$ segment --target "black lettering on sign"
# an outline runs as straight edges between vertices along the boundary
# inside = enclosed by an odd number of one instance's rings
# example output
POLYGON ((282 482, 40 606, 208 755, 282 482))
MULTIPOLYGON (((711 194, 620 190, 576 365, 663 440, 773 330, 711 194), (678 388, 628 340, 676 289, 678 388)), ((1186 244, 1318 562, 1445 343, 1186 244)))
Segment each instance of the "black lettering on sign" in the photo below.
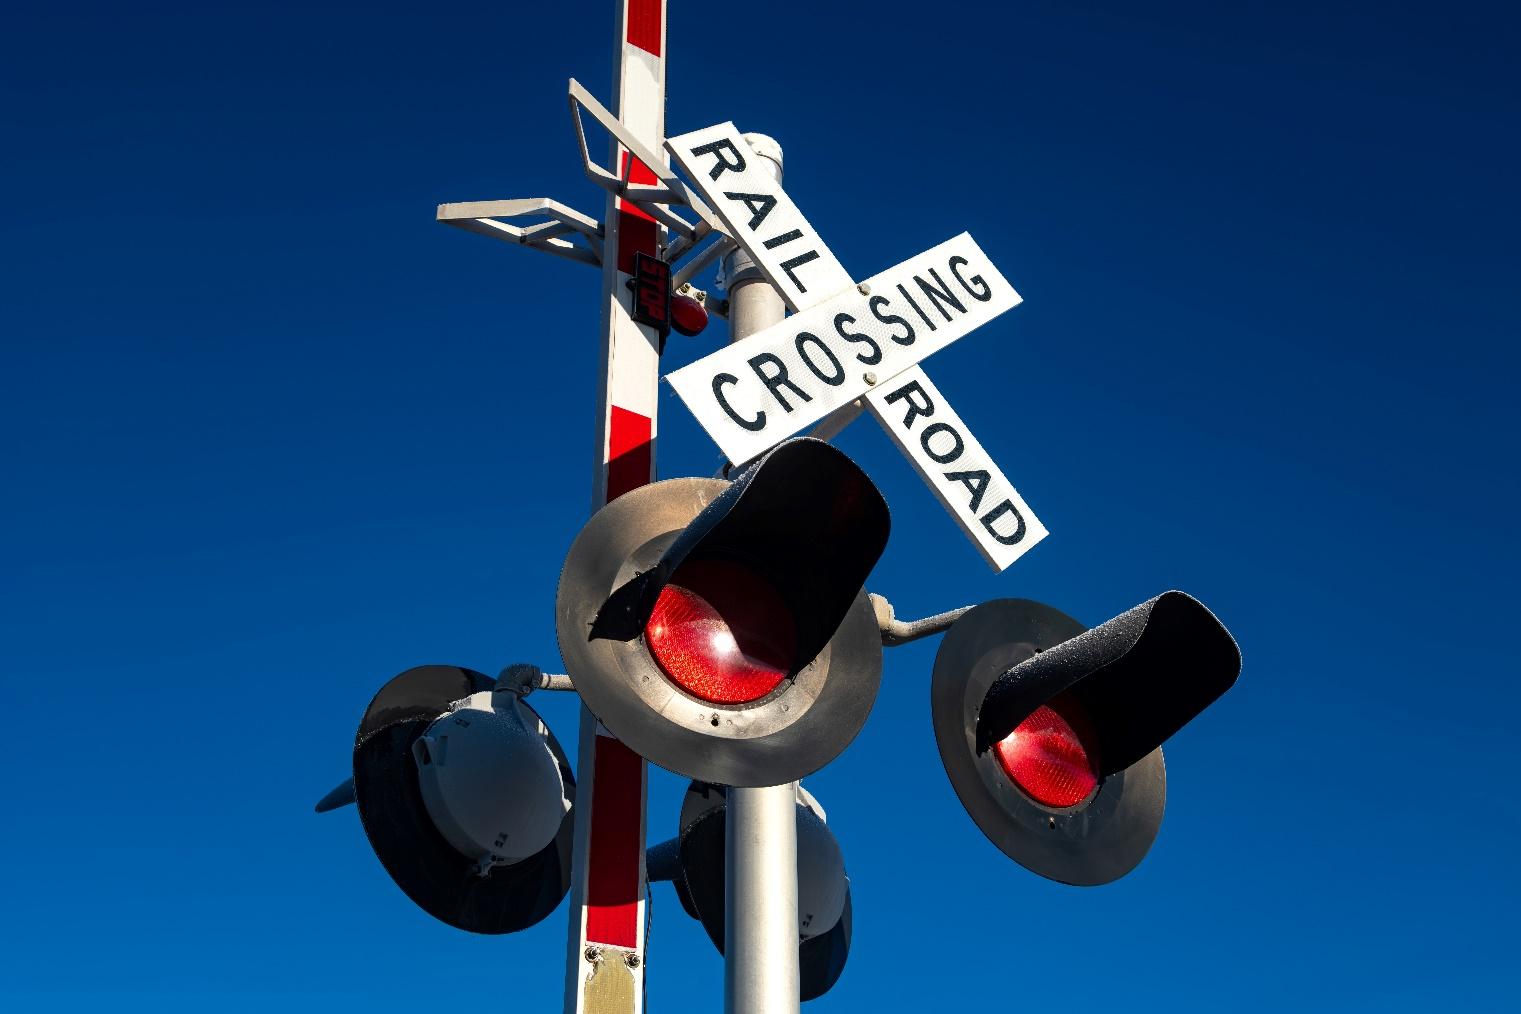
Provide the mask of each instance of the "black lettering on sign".
POLYGON ((903 421, 904 428, 911 431, 914 418, 921 415, 929 418, 934 412, 934 405, 918 381, 911 381, 885 397, 885 404, 891 404, 900 400, 905 401, 908 409, 903 421), (922 404, 916 404, 914 397, 916 391, 922 404))
POLYGON ((716 159, 715 165, 710 170, 710 179, 716 181, 725 170, 741 172, 746 168, 745 159, 731 140, 726 138, 691 149, 691 156, 714 155, 716 159), (729 153, 729 157, 724 156, 725 149, 729 153))
POLYGON ((1026 535, 1026 522, 1010 500, 1004 500, 995 508, 979 519, 986 530, 995 540, 1004 545, 1015 545, 1026 535), (1012 514, 1016 522, 1016 527, 1012 534, 1006 535, 1000 533, 995 527, 995 521, 1007 514, 1012 514))
POLYGON ((880 362, 882 358, 882 350, 875 340, 865 333, 845 330, 845 324, 856 324, 856 318, 848 313, 838 313, 834 319, 834 327, 837 334, 847 341, 854 343, 864 343, 871 349, 870 358, 856 351, 855 358, 864 365, 874 365, 880 362))
POLYGON ((807 289, 798 278, 794 269, 808 262, 818 259, 820 255, 817 251, 811 250, 782 262, 781 267, 789 277, 800 293, 807 293, 807 289))
POLYGON ((964 484, 971 494, 969 510, 974 513, 979 510, 983 497, 991 479, 990 473, 984 470, 976 470, 948 472, 943 476, 948 480, 964 484))
POLYGON ((777 202, 776 198, 765 194, 756 194, 729 192, 724 192, 724 197, 744 203, 750 211, 752 216, 747 227, 751 231, 756 230, 775 206, 777 202))
POLYGON ((913 344, 916 337, 916 332, 910 323, 904 318, 895 314, 883 314, 882 308, 890 305, 890 301, 881 295, 872 297, 868 305, 875 319, 888 326, 901 325, 905 333, 901 336, 889 333, 888 337, 895 343, 905 346, 913 344))
POLYGON ((938 422, 930 425, 920 434, 921 445, 926 455, 939 464, 949 464, 958 458, 964 451, 964 443, 962 437, 949 424, 938 422), (932 438, 939 433, 949 434, 953 442, 950 448, 942 454, 937 454, 930 446, 932 438))
POLYGON ((819 337, 809 332, 801 332, 796 336, 795 347, 800 357, 811 372, 822 381, 831 386, 837 386, 844 382, 845 376, 844 368, 835 355, 819 337), (807 350, 810 345, 814 346, 826 357, 833 368, 829 376, 822 372, 807 350))
POLYGON ((949 263, 950 271, 973 298, 979 301, 985 302, 991 299, 991 288, 981 275, 975 275, 968 281, 957 268, 966 265, 970 262, 965 258, 958 255, 950 258, 949 263))
POLYGON ((776 400, 786 412, 791 413, 793 409, 781 392, 780 388, 787 387, 803 402, 812 401, 811 397, 788 378, 786 366, 777 356, 771 353, 760 353, 748 361, 755 374, 765 385, 776 400), (774 367, 775 372, 769 375, 762 369, 763 365, 774 367))
POLYGON ((736 424, 749 431, 760 431, 766 426, 766 413, 759 410, 755 418, 747 420, 738 414, 725 397, 723 387, 738 384, 738 378, 729 373, 720 373, 715 376, 712 383, 713 393, 721 408, 736 424))
POLYGON ((762 245, 769 250, 793 241, 802 237, 803 233, 798 229, 794 229, 765 241, 762 245))
POLYGON ((932 331, 937 329, 935 324, 924 312, 914 300, 904 285, 900 284, 897 287, 899 292, 912 307, 917 314, 932 331))
POLYGON ((939 287, 932 286, 923 279, 916 275, 912 277, 923 293, 934 306, 944 317, 947 322, 953 319, 950 313, 941 303, 942 298, 959 312, 965 313, 965 305, 953 295, 951 289, 940 277, 933 267, 929 273, 939 287))

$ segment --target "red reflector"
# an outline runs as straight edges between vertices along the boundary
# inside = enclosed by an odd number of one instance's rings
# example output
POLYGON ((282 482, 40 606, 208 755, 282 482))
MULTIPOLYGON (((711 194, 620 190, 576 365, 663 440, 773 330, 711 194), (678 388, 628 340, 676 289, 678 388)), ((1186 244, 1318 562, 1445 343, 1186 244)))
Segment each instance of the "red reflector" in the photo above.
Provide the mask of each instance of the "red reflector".
POLYGON ((674 295, 671 299, 671 324, 674 330, 685 336, 694 336, 704 330, 710 320, 705 306, 693 297, 682 295, 674 295))
POLYGON ((1005 772, 1018 787, 1040 803, 1057 808, 1073 807, 1088 797, 1097 785, 1097 768, 1074 729, 1062 715, 1048 706, 1042 705, 994 747, 999 762, 1005 772))
POLYGON ((725 560, 700 560, 683 564, 661 592, 644 632, 647 647, 665 675, 682 690, 704 701, 723 704, 740 704, 760 699, 775 689, 790 671, 796 647, 795 629, 790 610, 774 588, 745 567, 725 560))

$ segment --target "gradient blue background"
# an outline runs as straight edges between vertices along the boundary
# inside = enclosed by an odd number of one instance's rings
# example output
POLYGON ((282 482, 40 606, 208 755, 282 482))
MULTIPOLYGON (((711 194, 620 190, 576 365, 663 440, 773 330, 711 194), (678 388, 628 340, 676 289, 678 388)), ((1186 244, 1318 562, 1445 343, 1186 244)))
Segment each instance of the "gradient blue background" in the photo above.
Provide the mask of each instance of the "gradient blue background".
MULTIPOLYGON (((850 750, 811 781, 844 844, 855 895, 855 947, 841 984, 810 1010, 1514 1010, 1518 1002, 1515 593, 1517 264, 1515 9, 1498 5, 1118 3, 701 5, 672 0, 668 122, 675 133, 729 118, 784 142, 789 190, 845 264, 863 277, 968 228, 1026 297, 1025 305, 932 359, 931 374, 1054 534, 1004 575, 992 575, 875 426, 860 422, 839 441, 878 481, 893 510, 894 536, 870 583, 909 617, 998 596, 1034 596, 1094 623, 1170 586, 1200 595, 1237 634, 1247 660, 1239 686, 1168 745, 1168 816, 1151 856, 1123 882, 1084 891, 1046 882, 1004 860, 965 817, 939 766, 926 707, 933 642, 891 652, 872 721, 850 750)), ((0 34, 0 285, 4 751, 0 1005, 9 1010, 297 1011, 554 1010, 561 994, 565 909, 518 937, 474 939, 415 911, 369 853, 352 810, 317 818, 311 803, 345 774, 354 722, 379 684, 414 663, 558 665, 551 601, 564 551, 587 515, 597 349, 596 272, 435 225, 436 202, 551 194, 600 217, 602 196, 581 178, 563 98, 568 76, 609 91, 610 3, 562 4, 158 4, 13 7, 0 34)), ((718 1009, 722 963, 664 885, 655 888, 648 985, 651 1011, 718 1009)), ((667 388, 662 394, 661 475, 709 474, 720 457, 667 388)), ((650 838, 672 833, 681 780, 651 774, 650 838)), ((564 741, 575 739, 573 700, 534 697, 564 741)), ((696 341, 672 338, 668 369, 717 347, 722 323, 696 341)))

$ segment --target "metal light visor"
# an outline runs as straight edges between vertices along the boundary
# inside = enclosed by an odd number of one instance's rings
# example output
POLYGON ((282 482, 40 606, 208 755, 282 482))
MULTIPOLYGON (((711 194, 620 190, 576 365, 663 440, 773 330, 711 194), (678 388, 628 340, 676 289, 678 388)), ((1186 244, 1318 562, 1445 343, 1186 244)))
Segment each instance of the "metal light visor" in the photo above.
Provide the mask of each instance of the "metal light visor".
POLYGON ((836 633, 886 544, 891 522, 885 501, 865 473, 839 450, 821 441, 801 437, 780 444, 743 470, 682 532, 653 567, 617 588, 599 611, 590 630, 591 639, 633 640, 643 632, 663 588, 675 578, 683 563, 709 559, 729 560, 744 566, 770 582, 786 601, 796 626, 796 654, 790 671, 795 672, 815 658, 836 633))
POLYGON ((360 720, 355 739, 356 746, 373 733, 396 722, 423 719, 431 721, 444 711, 451 702, 494 688, 495 682, 481 673, 462 667, 443 665, 424 665, 409 669, 390 680, 375 694, 360 720))
POLYGON ((979 755, 1004 738, 1039 707, 1062 692, 1069 692, 1082 703, 1099 748, 1100 779, 1130 767, 1160 746, 1231 687, 1240 673, 1241 657, 1235 641, 1218 619, 1199 601, 1180 591, 1168 591, 1127 611, 1101 625, 1037 653, 1013 666, 989 687, 977 723, 976 749, 979 755))

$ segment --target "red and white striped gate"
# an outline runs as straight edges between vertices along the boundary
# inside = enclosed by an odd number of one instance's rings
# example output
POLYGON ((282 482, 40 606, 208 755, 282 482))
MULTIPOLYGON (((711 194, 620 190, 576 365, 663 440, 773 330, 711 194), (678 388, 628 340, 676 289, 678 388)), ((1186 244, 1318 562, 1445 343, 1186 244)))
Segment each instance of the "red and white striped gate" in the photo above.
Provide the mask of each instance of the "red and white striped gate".
MULTIPOLYGON (((575 835, 570 902, 565 1014, 639 1014, 644 1006, 646 903, 645 849, 646 762, 605 731, 583 705, 581 712, 575 835)), ((609 194, 603 243, 602 350, 598 400, 599 420, 593 484, 593 512, 620 495, 654 480, 660 334, 653 328, 635 323, 631 316, 633 295, 629 286, 635 253, 660 256, 664 230, 650 215, 617 197, 609 194)), ((617 62, 611 108, 630 132, 650 150, 663 153, 665 93, 666 0, 619 0, 617 7, 617 62)), ((627 171, 631 183, 657 183, 655 173, 636 161, 614 138, 611 164, 627 171)))

